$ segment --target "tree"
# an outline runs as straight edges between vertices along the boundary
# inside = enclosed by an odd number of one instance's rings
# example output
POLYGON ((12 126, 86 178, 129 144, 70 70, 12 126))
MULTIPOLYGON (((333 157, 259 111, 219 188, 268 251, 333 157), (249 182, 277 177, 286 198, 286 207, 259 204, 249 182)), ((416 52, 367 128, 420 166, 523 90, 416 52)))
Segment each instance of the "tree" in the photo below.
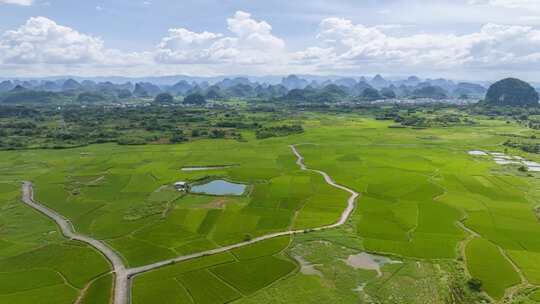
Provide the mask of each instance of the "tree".
POLYGON ((467 283, 468 287, 473 291, 477 292, 481 292, 482 288, 482 281, 478 279, 474 278, 473 278, 467 281, 467 283))
POLYGON ((517 169, 522 172, 528 172, 528 168, 527 167, 522 165, 523 166, 521 166, 517 169))
POLYGON ((209 137, 212 138, 216 139, 221 138, 225 138, 226 134, 227 133, 223 130, 219 129, 212 129, 210 132, 210 133, 209 137))
POLYGON ((538 92, 528 83, 514 78, 507 78, 497 82, 490 86, 486 95, 485 100, 488 104, 499 105, 522 106, 538 106, 539 96, 538 92))
POLYGON ((170 141, 172 143, 181 143, 187 141, 187 139, 184 134, 183 131, 179 131, 171 136, 170 141))
POLYGON ((164 103, 162 104, 172 103, 174 102, 174 98, 171 94, 167 93, 161 93, 157 95, 154 100, 155 103, 164 103))
POLYGON ((191 94, 185 97, 183 102, 186 104, 197 105, 204 105, 206 102, 206 100, 204 96, 198 93, 193 93, 195 94, 191 94))

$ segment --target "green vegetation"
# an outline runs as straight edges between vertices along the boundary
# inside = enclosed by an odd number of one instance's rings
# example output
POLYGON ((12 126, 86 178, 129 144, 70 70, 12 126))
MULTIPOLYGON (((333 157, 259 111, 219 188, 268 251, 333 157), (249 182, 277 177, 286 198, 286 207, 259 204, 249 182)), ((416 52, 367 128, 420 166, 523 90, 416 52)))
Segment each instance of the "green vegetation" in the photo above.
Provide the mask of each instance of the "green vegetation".
POLYGON ((244 294, 251 294, 265 287, 288 274, 295 269, 295 264, 285 260, 270 256, 250 260, 237 262, 215 267, 211 271, 216 275, 237 289, 244 294))
MULTIPOLYGON (((33 178, 36 189, 36 198, 70 219, 80 232, 105 241, 120 252, 129 266, 138 266, 185 254, 243 241, 247 233, 253 237, 287 229, 291 226, 311 228, 333 223, 338 218, 346 204, 347 194, 326 184, 320 175, 299 170, 295 158, 287 144, 280 141, 255 141, 243 142, 223 140, 200 140, 184 145, 174 145, 122 146, 110 144, 63 150, 40 150, 39 164, 48 163, 45 167, 39 166, 33 178), (250 195, 246 197, 219 197, 184 194, 173 189, 172 184, 179 180, 197 181, 211 176, 220 177, 253 185, 250 195), (217 170, 184 172, 180 168, 190 166, 218 166, 225 163, 238 165, 217 170)), ((6 152, 4 162, 15 163, 19 160, 28 159, 37 151, 6 152)))
POLYGON ((79 94, 77 98, 77 101, 81 103, 95 103, 104 102, 107 100, 105 96, 101 95, 102 94, 88 92, 84 92, 84 93, 79 94))
POLYGON ((53 223, 36 212, 26 207, 19 202, 20 196, 20 184, 13 181, 22 178, 21 172, 12 166, 8 168, 3 166, 0 184, 0 303, 72 303, 87 285, 96 277, 108 271, 109 265, 101 255, 88 247, 79 243, 63 239, 53 223))
POLYGON ((204 96, 200 94, 194 93, 195 94, 191 94, 185 97, 183 101, 185 104, 196 105, 204 105, 206 102, 206 100, 204 96))
POLYGON ((301 132, 301 126, 285 124, 283 128, 275 127, 276 124, 287 122, 289 114, 283 109, 274 111, 272 115, 248 111, 240 113, 238 110, 219 107, 212 109, 191 108, 187 109, 180 106, 157 103, 149 106, 127 107, 113 107, 91 104, 87 106, 45 107, 0 106, 0 149, 29 149, 38 148, 59 149, 85 146, 90 144, 114 142, 125 145, 162 144, 176 143, 207 138, 216 139, 230 138, 241 140, 243 131, 261 129, 262 134, 284 136, 301 132))
MULTIPOLYGON (((520 283, 520 278, 513 268, 509 261, 502 256, 498 248, 486 240, 479 238, 475 238, 467 244, 466 252, 467 260, 467 266, 472 276, 481 283, 481 289, 486 291, 492 297, 499 299, 504 295, 506 289, 512 286, 520 283)), ((473 287, 478 288, 478 284, 472 284, 473 287)))
POLYGON ((152 303, 157 298, 167 299, 172 303, 226 303, 241 296, 238 292, 227 285, 207 270, 208 267, 228 263, 234 262, 234 258, 229 254, 221 254, 192 260, 186 262, 163 268, 141 275, 135 280, 133 288, 133 303, 152 303))
POLYGON ((508 140, 503 144, 508 147, 520 149, 525 152, 531 153, 540 154, 540 141, 535 138, 531 139, 522 139, 518 138, 516 139, 508 140))
POLYGON ((21 87, 19 87, 14 89, 0 98, 0 103, 11 104, 31 104, 35 103, 39 104, 46 103, 52 103, 53 101, 57 101, 62 98, 57 94, 52 92, 36 91, 27 90, 21 87))
POLYGON ((109 303, 111 298, 111 286, 113 286, 113 280, 112 282, 113 277, 110 273, 106 275, 98 278, 92 282, 86 291, 81 300, 81 304, 92 304, 105 303, 109 303))
POLYGON ((286 125, 282 125, 282 126, 262 128, 257 129, 256 131, 256 135, 257 139, 263 139, 273 137, 280 137, 287 136, 292 134, 296 134, 303 133, 304 131, 301 125, 294 125, 290 126, 286 125))
POLYGON ((239 260, 247 260, 265 256, 270 255, 276 254, 286 249, 290 242, 290 237, 280 237, 264 241, 248 246, 235 249, 231 251, 239 260))
POLYGON ((529 84, 516 78, 506 78, 495 83, 488 89, 485 100, 488 104, 499 105, 522 106, 538 106, 539 96, 537 91, 529 84))
MULTIPOLYGON (((378 100, 382 98, 380 94, 376 89, 371 88, 368 88, 364 89, 361 95, 361 98, 364 100, 369 101, 373 101, 378 100)), ((387 95, 384 96, 388 96, 388 93, 387 95)))
POLYGON ((155 97, 154 102, 157 103, 169 104, 174 102, 174 98, 171 94, 167 93, 160 93, 155 97))
MULTIPOLYGON (((64 240, 50 221, 18 202, 21 180, 33 180, 38 200, 71 220, 77 231, 104 241, 120 253, 129 268, 232 244, 274 232, 335 224, 346 206, 347 193, 328 185, 318 173, 300 170, 289 145, 296 144, 308 167, 326 172, 338 183, 362 193, 355 211, 344 227, 325 231, 314 231, 273 239, 219 254, 177 263, 136 276, 133 283, 133 304, 154 303, 157 297, 165 303, 421 303, 460 304, 481 303, 485 298, 467 286, 477 278, 489 296, 499 299, 520 280, 510 261, 516 264, 530 284, 540 285, 540 226, 535 211, 539 202, 540 175, 536 172, 520 172, 515 165, 497 165, 491 156, 469 156, 470 150, 497 151, 539 162, 539 155, 505 142, 534 141, 540 134, 512 112, 499 117, 477 112, 477 108, 401 106, 322 108, 300 111, 294 106, 252 104, 208 109, 194 107, 152 106, 139 109, 94 107, 65 109, 8 107, 0 116, 1 132, 24 143, 19 148, 36 148, 58 143, 62 146, 80 146, 72 149, 27 149, 0 152, 0 303, 38 302, 71 303, 82 294, 82 303, 101 303, 110 296, 111 279, 109 265, 98 253, 79 243, 64 240), (251 185, 246 195, 237 197, 199 195, 177 192, 172 185, 178 181, 196 182, 207 179, 224 179, 251 185), (380 262, 379 269, 350 265, 348 258, 363 252, 385 255, 391 262, 380 262), (103 138, 94 132, 116 132, 108 143, 92 144, 103 138), (46 134, 65 127, 65 131, 54 140, 46 134), (469 233, 462 225, 480 235, 464 244, 469 233), (208 167, 208 170, 182 171, 187 167, 208 167), (118 145, 139 142, 147 145, 118 145), (462 260, 459 248, 466 248, 462 260)), ((526 121, 538 119, 530 111, 526 121)), ((153 89, 140 84, 139 92, 153 89)))

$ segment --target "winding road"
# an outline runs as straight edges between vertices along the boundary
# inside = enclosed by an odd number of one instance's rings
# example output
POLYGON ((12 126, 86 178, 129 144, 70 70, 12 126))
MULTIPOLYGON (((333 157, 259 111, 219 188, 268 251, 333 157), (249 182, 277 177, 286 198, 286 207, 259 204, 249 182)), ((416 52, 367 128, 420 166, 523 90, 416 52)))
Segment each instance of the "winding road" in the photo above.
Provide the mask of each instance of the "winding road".
POLYGON ((347 201, 347 206, 341 215, 339 221, 334 224, 314 228, 297 230, 292 230, 274 233, 254 238, 248 241, 222 247, 188 255, 178 257, 139 267, 127 269, 119 255, 111 248, 101 241, 76 233, 74 228, 70 221, 56 212, 36 202, 33 198, 33 191, 31 182, 24 182, 22 188, 23 202, 29 206, 39 211, 56 222, 62 232, 67 238, 83 242, 93 247, 104 255, 112 264, 115 275, 114 298, 114 304, 126 304, 131 302, 130 296, 131 292, 131 281, 136 275, 179 262, 201 257, 225 252, 237 248, 253 244, 261 241, 283 236, 293 235, 299 233, 329 229, 338 227, 345 224, 354 210, 356 201, 360 194, 351 189, 336 183, 326 172, 318 170, 310 169, 304 164, 304 159, 294 144, 289 147, 298 159, 296 163, 302 170, 315 172, 323 176, 327 184, 351 194, 347 201))
POLYGON ((70 220, 51 209, 43 205, 36 202, 33 197, 33 190, 31 182, 27 181, 23 183, 22 190, 22 201, 27 205, 35 209, 55 221, 61 230, 63 235, 67 238, 85 243, 93 247, 104 255, 109 260, 113 267, 113 271, 115 275, 114 304, 123 304, 128 303, 129 289, 128 273, 122 260, 118 254, 111 248, 101 241, 77 233, 74 228, 70 220))

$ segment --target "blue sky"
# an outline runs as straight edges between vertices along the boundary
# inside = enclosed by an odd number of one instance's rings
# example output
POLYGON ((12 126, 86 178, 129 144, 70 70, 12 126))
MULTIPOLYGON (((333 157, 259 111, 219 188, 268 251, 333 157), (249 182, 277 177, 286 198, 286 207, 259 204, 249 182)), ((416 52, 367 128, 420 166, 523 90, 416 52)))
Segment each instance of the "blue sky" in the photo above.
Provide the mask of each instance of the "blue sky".
POLYGON ((133 76, 175 74, 205 75, 244 74, 254 75, 300 73, 353 75, 402 75, 415 74, 428 77, 450 77, 466 79, 492 79, 505 76, 516 76, 531 80, 540 80, 540 0, 477 0, 431 1, 409 0, 259 1, 200 0, 196 1, 134 0, 97 1, 51 0, 0 0, 0 76, 40 76, 70 74, 85 76, 102 75, 125 75, 133 76))

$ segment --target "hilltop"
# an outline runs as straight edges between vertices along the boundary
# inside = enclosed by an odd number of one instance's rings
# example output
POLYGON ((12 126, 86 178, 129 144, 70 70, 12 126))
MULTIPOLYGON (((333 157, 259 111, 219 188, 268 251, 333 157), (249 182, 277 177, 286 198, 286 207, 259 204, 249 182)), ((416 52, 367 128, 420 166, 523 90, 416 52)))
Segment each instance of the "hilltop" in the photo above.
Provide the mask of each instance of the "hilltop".
POLYGON ((538 92, 528 83, 515 78, 507 78, 497 82, 490 86, 486 95, 485 101, 489 104, 498 105, 521 106, 538 106, 539 96, 538 92))

